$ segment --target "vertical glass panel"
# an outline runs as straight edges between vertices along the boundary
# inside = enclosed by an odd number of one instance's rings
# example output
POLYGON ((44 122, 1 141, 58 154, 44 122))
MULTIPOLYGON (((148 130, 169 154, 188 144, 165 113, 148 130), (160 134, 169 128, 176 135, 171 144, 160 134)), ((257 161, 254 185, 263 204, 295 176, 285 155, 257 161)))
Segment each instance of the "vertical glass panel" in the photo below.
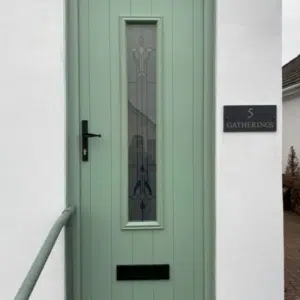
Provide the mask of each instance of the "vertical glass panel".
POLYGON ((156 24, 151 23, 133 24, 128 23, 126 26, 127 58, 128 98, 128 161, 129 165, 128 172, 128 180, 129 204, 128 202, 129 221, 156 221, 156 115, 156 43, 157 28, 156 24))

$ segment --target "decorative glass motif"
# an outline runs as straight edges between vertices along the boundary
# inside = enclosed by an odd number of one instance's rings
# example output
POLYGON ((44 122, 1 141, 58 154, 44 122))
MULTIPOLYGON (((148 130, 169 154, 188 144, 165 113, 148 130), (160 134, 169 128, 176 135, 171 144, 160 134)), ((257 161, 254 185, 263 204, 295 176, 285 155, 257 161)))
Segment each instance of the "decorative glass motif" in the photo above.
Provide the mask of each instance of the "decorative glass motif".
POLYGON ((128 201, 129 221, 156 221, 156 120, 156 24, 126 24, 127 53, 128 101, 128 143, 129 147, 128 156, 129 169, 128 180, 128 201))

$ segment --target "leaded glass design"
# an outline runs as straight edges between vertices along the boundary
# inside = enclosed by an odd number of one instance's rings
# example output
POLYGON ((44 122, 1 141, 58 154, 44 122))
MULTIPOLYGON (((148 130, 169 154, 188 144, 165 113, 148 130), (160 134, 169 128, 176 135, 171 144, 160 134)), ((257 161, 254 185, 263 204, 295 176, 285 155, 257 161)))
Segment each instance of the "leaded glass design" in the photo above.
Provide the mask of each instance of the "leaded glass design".
POLYGON ((128 205, 129 217, 129 221, 156 221, 156 137, 156 43, 156 24, 130 24, 126 24, 127 60, 128 96, 128 148, 128 185, 129 201, 128 205))

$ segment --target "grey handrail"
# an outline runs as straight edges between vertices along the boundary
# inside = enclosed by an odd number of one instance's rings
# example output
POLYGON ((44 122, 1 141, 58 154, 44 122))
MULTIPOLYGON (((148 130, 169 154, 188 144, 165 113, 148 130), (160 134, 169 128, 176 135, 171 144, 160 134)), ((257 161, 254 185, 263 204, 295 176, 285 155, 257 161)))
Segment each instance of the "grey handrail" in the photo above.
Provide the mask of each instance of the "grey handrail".
POLYGON ((36 257, 22 284, 17 294, 13 300, 28 300, 44 267, 47 260, 58 237, 62 229, 68 222, 75 211, 75 207, 69 207, 64 210, 55 223, 51 229, 48 235, 36 257))

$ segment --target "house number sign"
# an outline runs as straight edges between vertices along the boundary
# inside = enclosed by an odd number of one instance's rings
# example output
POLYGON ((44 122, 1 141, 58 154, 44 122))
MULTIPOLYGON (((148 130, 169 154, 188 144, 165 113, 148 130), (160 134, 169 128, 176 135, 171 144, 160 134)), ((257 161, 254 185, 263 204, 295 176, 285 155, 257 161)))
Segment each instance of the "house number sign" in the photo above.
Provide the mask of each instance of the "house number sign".
POLYGON ((237 106, 229 105, 224 107, 224 132, 275 132, 277 129, 277 109, 276 105, 252 105, 254 106, 247 105, 237 106))

